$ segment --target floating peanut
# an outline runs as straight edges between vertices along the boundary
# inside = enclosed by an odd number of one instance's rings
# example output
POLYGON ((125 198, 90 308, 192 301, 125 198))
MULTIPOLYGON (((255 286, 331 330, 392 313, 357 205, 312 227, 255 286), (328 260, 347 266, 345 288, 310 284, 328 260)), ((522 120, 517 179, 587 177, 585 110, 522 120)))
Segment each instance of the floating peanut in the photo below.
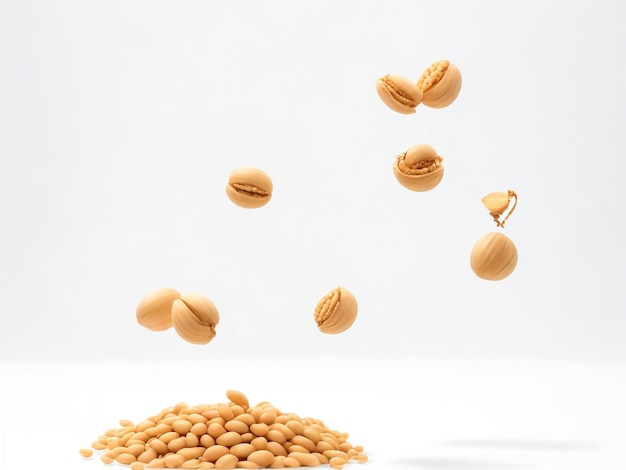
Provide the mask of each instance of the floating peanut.
POLYGON ((448 106, 455 101, 460 91, 462 82, 460 71, 456 66, 447 60, 440 60, 435 62, 426 70, 423 73, 418 80, 417 85, 423 93, 423 97, 422 102, 427 106, 434 108, 442 108, 448 106))
POLYGON ((423 144, 419 144, 410 148, 405 152, 397 156, 393 166, 394 177, 405 187, 413 191, 422 192, 430 190, 437 186, 442 179, 444 174, 444 169, 441 163, 443 159, 439 156, 434 148, 428 145, 423 144))
POLYGON ((207 298, 199 294, 191 293, 182 296, 174 301, 171 308, 171 316, 173 325, 178 334, 187 341, 194 344, 205 344, 211 341, 215 337, 216 333, 215 328, 219 321, 219 314, 217 309, 213 303, 207 298))
POLYGON ((339 287, 326 294, 318 303, 314 312, 314 319, 320 331, 329 334, 337 334, 343 332, 352 326, 357 316, 358 309, 358 305, 356 300, 352 293, 343 287, 339 287))
POLYGON ((477 241, 472 250, 470 257, 470 265, 475 274, 482 279, 495 281, 504 279, 510 275, 516 267, 518 259, 518 253, 515 245, 505 234, 498 232, 492 232, 486 234, 477 241))
POLYGON ((154 291, 145 296, 139 303, 136 310, 136 316, 138 323, 147 328, 154 331, 161 331, 169 329, 172 325, 171 314, 171 308, 173 303, 176 299, 180 298, 180 294, 175 289, 169 288, 162 288, 154 291))
POLYGON ((264 171, 251 167, 243 167, 233 170, 229 176, 229 181, 226 187, 226 193, 229 199, 238 206, 245 208, 258 208, 267 204, 272 196, 273 188, 273 184, 271 179, 264 171))
POLYGON ((500 227, 504 227, 505 222, 513 212, 517 204, 517 194, 509 189, 507 193, 501 192, 493 192, 488 194, 481 199, 482 204, 486 207, 496 223, 500 227), (515 199, 514 204, 501 222, 500 218, 509 207, 511 199, 515 199))
POLYGON ((411 114, 415 113, 415 109, 422 101, 423 92, 417 85, 408 79, 398 75, 386 75, 376 81, 376 88, 378 95, 385 104, 392 110, 402 114, 411 114))

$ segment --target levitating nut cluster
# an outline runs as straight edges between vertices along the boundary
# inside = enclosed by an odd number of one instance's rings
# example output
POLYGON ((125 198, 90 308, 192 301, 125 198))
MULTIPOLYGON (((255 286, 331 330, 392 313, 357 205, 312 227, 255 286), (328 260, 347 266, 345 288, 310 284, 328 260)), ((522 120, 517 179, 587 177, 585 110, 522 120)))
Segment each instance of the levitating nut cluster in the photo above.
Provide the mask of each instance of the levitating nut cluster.
POLYGON ((251 167, 241 167, 232 171, 229 176, 229 180, 226 189, 226 193, 229 199, 235 204, 241 207, 250 209, 262 207, 268 203, 272 195, 273 185, 271 178, 264 171, 251 167))
POLYGON ((377 92, 382 101, 392 110, 404 114, 413 114, 420 103, 432 108, 445 108, 454 102, 460 92, 462 81, 461 74, 458 68, 448 60, 438 60, 426 69, 416 82, 396 74, 388 74, 377 80, 376 87, 377 92))
MULTIPOLYGON (((237 390, 228 390, 227 397, 230 402, 192 406, 182 403, 167 408, 137 424, 129 420, 119 420, 120 427, 109 429, 92 443, 92 448, 103 452, 100 459, 107 464, 116 463, 129 466, 133 470, 153 468, 209 469, 314 467, 327 464, 333 469, 341 469, 351 460, 362 464, 368 460, 361 446, 353 446, 348 440, 349 434, 328 428, 321 420, 313 418, 302 418, 294 413, 284 413, 265 400, 251 407, 247 397, 237 390)), ((92 449, 80 449, 80 454, 87 458, 92 456, 92 449)))
MULTIPOLYGON (((517 265, 518 257, 517 249, 513 241, 501 232, 491 232, 484 235, 475 243, 470 256, 470 265, 475 274, 482 279, 493 281, 498 281, 506 278, 512 273, 517 265)), ((480 199, 498 226, 503 228, 504 224, 515 208, 517 203, 517 195, 511 189, 507 193, 497 192, 491 193, 480 199), (516 201, 502 221, 500 218, 509 207, 512 198, 516 201)))
POLYGON ((356 299, 352 293, 343 287, 339 287, 332 290, 319 300, 314 312, 314 319, 320 331, 329 334, 337 334, 345 331, 350 328, 356 319, 358 311, 358 305, 356 299))
POLYGON ((139 303, 136 310, 136 317, 139 324, 154 331, 163 331, 173 326, 179 336, 188 342, 195 344, 208 344, 216 335, 216 326, 219 322, 219 313, 214 304, 207 298, 200 294, 192 293, 182 295, 173 288, 162 288, 154 291, 145 296, 139 303))
POLYGON ((443 158, 439 156, 434 148, 425 144, 419 144, 410 148, 402 154, 397 156, 394 162, 393 167, 394 175, 400 184, 413 191, 421 192, 428 191, 436 187, 443 178, 444 170, 442 163, 443 158))

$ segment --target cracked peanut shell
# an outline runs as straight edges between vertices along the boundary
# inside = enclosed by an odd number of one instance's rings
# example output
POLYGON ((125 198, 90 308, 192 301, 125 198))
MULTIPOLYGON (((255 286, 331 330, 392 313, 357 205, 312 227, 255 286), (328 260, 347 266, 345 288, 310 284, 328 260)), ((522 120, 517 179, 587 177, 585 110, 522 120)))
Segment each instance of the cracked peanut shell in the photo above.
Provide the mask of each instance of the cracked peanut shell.
POLYGON ((432 108, 443 108, 448 106, 455 101, 460 91, 462 83, 461 73, 457 67, 448 60, 440 60, 435 62, 426 70, 423 73, 418 80, 417 85, 423 93, 423 104, 432 108))
POLYGON ((423 91, 414 83, 408 79, 398 75, 387 75, 377 80, 376 85, 377 92, 382 101, 391 109, 399 113, 406 114, 411 114, 415 113, 415 109, 422 101, 423 91))
POLYGON ((171 309, 172 322, 176 331, 182 338, 191 343, 196 344, 206 344, 212 340, 216 334, 216 326, 219 322, 219 314, 217 309, 213 303, 207 298, 200 294, 195 293, 191 293, 182 296, 173 303, 171 309))
POLYGON ((136 317, 139 324, 153 331, 161 331, 169 329, 172 325, 171 314, 171 308, 174 301, 180 297, 180 293, 174 289, 170 288, 160 288, 150 293, 140 300, 136 310, 136 317))
POLYGON ((334 289, 324 296, 318 303, 315 309, 314 318, 321 332, 329 334, 336 334, 344 331, 351 327, 357 317, 358 307, 356 299, 351 292, 341 286, 334 289))
POLYGON ((509 276, 514 270, 517 264, 518 258, 518 253, 515 245, 505 234, 498 232, 491 232, 486 234, 475 243, 470 256, 470 264, 472 269, 477 276, 486 280, 496 281, 501 280, 509 276))
POLYGON ((267 204, 272 196, 273 186, 271 178, 264 171, 251 167, 241 167, 232 171, 229 176, 229 180, 226 189, 226 193, 229 199, 238 206, 245 208, 258 208, 267 204))
POLYGON ((400 184, 413 191, 420 192, 429 191, 438 185, 442 179, 444 174, 444 169, 441 163, 443 158, 439 156, 434 148, 425 144, 419 144, 410 148, 404 153, 396 157, 393 166, 394 175, 400 184))

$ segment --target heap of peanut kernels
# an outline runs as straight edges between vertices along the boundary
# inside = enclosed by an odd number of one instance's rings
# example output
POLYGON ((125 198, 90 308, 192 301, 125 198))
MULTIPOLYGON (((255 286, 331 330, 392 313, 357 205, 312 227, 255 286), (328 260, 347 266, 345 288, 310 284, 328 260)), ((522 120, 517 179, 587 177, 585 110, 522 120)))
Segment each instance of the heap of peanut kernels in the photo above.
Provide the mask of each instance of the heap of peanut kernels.
MULTIPOLYGON (((320 420, 312 418, 302 418, 292 413, 283 413, 268 402, 262 402, 251 408, 246 396, 235 390, 228 390, 227 395, 230 402, 210 405, 206 404, 191 407, 183 403, 164 409, 159 413, 135 425, 127 420, 120 420, 121 427, 108 430, 91 445, 95 450, 105 451, 100 459, 107 464, 115 461, 130 466, 132 470, 140 470, 144 468, 172 468, 209 469, 310 467, 327 464, 334 469, 340 469, 351 459, 360 463, 367 461, 361 446, 353 447, 347 440, 348 434, 329 429, 320 420)), ((81 455, 87 457, 92 454, 87 449, 81 449, 81 455)))

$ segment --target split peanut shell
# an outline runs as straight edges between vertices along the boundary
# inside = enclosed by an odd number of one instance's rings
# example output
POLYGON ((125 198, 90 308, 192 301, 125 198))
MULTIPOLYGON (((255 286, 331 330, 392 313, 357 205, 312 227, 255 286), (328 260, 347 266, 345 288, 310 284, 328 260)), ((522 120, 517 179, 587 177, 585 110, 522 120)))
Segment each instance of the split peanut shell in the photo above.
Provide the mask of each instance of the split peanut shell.
POLYGON ((258 208, 267 204, 272 196, 273 186, 271 178, 264 171, 251 167, 242 167, 233 170, 229 176, 229 181, 226 187, 226 193, 229 199, 238 206, 245 208, 258 208))
POLYGON ((433 108, 443 108, 448 106, 454 102, 460 91, 462 83, 461 73, 457 67, 447 60, 441 60, 433 63, 418 79, 417 85, 423 93, 423 97, 422 102, 427 106, 433 108))
POLYGON ((376 87, 377 92, 382 101, 391 109, 399 113, 406 114, 411 114, 415 113, 415 109, 422 101, 422 91, 417 85, 408 79, 398 75, 387 75, 377 80, 376 87))
POLYGON ((206 344, 212 340, 216 334, 215 328, 219 321, 219 314, 217 309, 213 303, 207 298, 199 294, 192 293, 181 296, 181 298, 174 301, 171 308, 172 323, 176 331, 182 338, 191 343, 196 344, 206 344))
POLYGON ((492 192, 482 198, 481 201, 485 207, 486 207, 496 223, 498 227, 503 227, 508 218, 511 216, 517 204, 517 195, 514 191, 510 190, 506 193, 502 192, 492 192), (509 208, 512 199, 514 199, 514 204, 509 208), (503 214, 508 209, 509 209, 508 213, 502 218, 503 214))
POLYGON ((428 145, 423 144, 419 144, 412 147, 402 154, 397 157, 393 166, 394 175, 399 182, 405 187, 413 191, 420 192, 429 191, 438 185, 442 179, 444 174, 444 169, 441 163, 443 158, 439 156, 434 148, 428 145))
POLYGON ((481 201, 485 207, 489 210, 490 214, 494 215, 499 215, 507 209, 509 205, 510 201, 510 196, 508 193, 500 192, 492 192, 482 198, 481 201))
POLYGON ((518 253, 515 245, 505 234, 498 232, 492 232, 486 234, 477 241, 472 250, 470 258, 470 264, 472 269, 477 276, 486 280, 496 281, 501 280, 509 276, 514 270, 517 264, 518 258, 518 253))
POLYGON ((139 324, 153 331, 161 331, 169 329, 172 325, 171 314, 172 305, 175 300, 180 298, 180 293, 174 289, 170 288, 160 288, 146 295, 139 303, 136 310, 136 317, 139 324))
POLYGON ((314 318, 321 332, 329 334, 335 334, 343 332, 352 326, 357 316, 358 308, 357 301, 351 292, 342 287, 338 287, 327 294, 319 301, 315 309, 314 318))

